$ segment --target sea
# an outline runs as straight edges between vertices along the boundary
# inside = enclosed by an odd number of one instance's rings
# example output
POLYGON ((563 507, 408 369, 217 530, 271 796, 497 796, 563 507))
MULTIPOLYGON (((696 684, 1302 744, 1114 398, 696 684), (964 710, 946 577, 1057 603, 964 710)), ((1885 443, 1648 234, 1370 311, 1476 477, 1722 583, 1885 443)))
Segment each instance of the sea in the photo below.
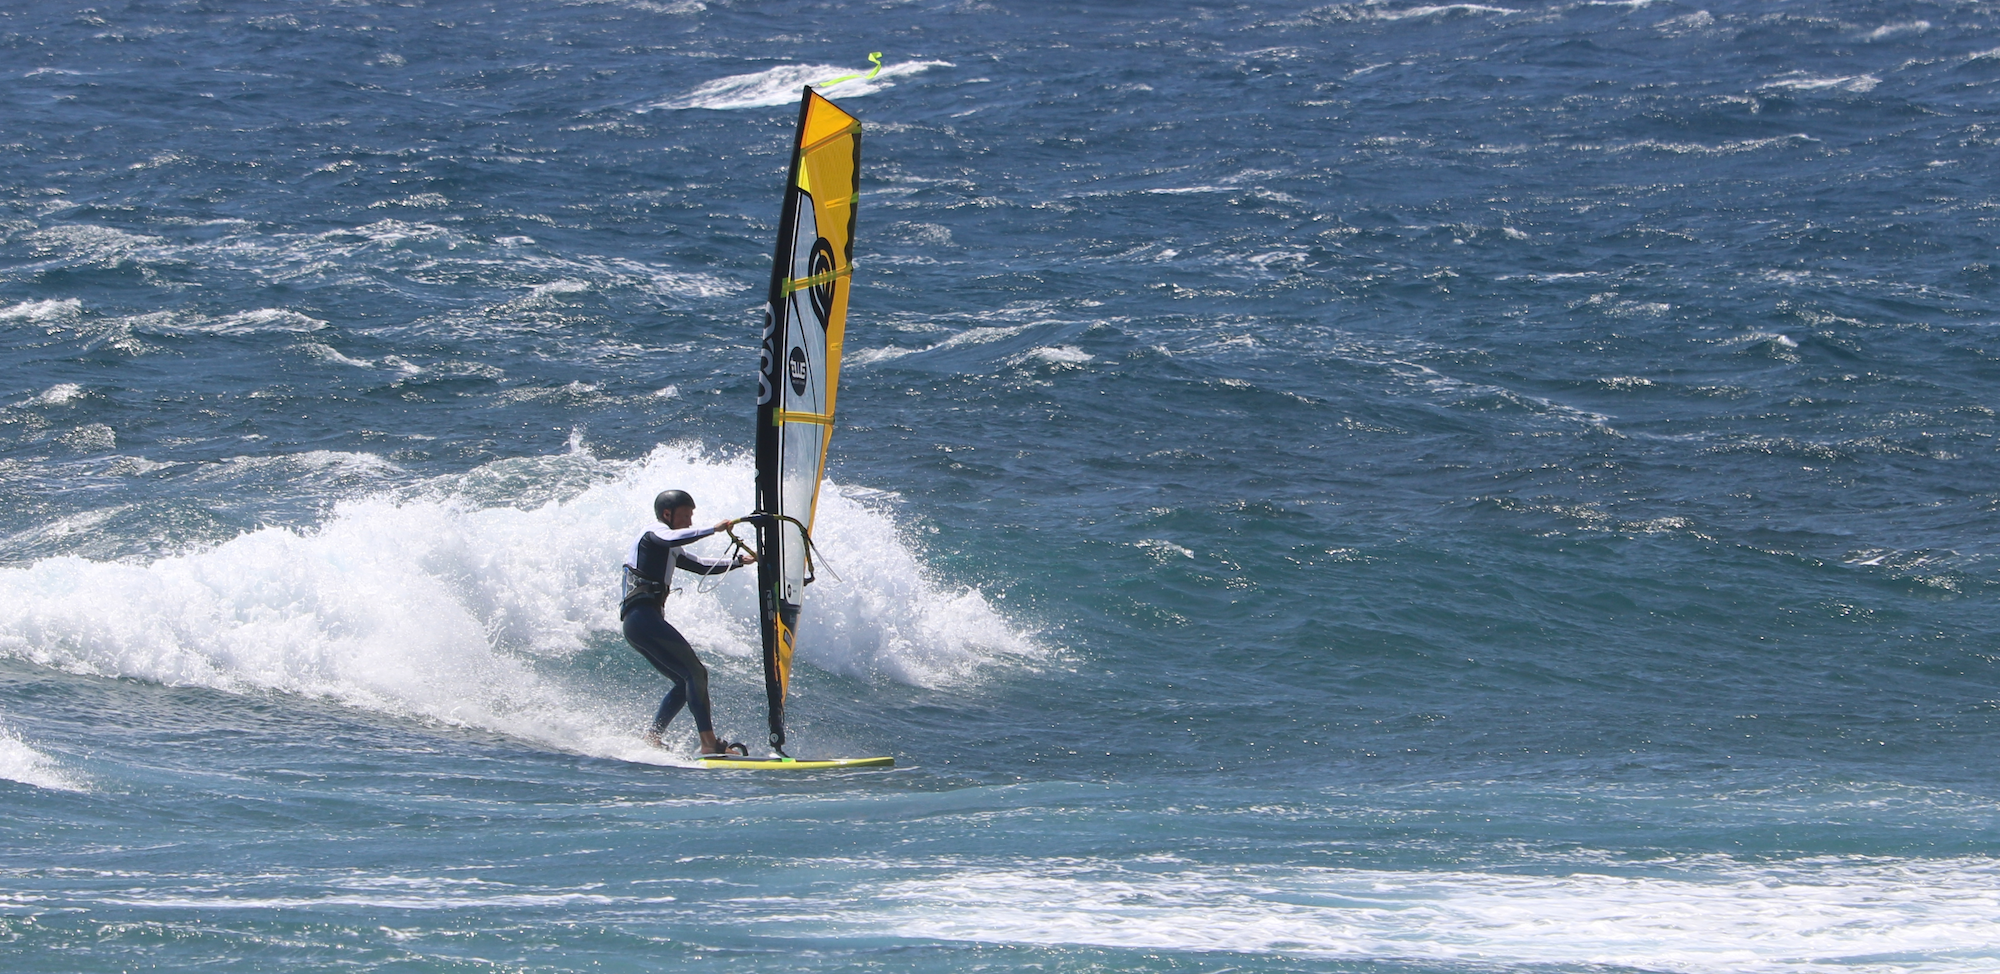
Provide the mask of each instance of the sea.
MULTIPOLYGON (((0 967, 10 972, 1345 972, 1349 974, 1909 974, 2000 971, 2000 9, 1991 0, 1496 0, 1484 2, 877 0, 4 0, 0 22, 0 967), (619 565, 663 488, 691 491, 702 523, 751 514, 757 347, 798 100, 809 84, 863 121, 863 169, 845 360, 789 703, 790 754, 895 757, 895 768, 811 773, 699 770, 685 714, 657 750, 640 738, 667 684, 620 636, 619 565)), ((666 611, 710 665, 720 732, 766 750, 754 572, 684 580, 666 611)))

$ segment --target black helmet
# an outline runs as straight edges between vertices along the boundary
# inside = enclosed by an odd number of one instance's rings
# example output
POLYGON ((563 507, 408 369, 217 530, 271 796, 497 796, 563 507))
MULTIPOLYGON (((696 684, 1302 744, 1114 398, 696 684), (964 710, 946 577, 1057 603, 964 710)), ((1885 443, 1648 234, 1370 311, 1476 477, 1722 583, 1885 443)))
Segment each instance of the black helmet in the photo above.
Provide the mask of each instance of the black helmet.
POLYGON ((666 521, 666 512, 679 508, 692 508, 696 506, 693 498, 687 492, 679 490, 668 490, 660 493, 654 498, 653 507, 656 518, 662 521, 666 521))

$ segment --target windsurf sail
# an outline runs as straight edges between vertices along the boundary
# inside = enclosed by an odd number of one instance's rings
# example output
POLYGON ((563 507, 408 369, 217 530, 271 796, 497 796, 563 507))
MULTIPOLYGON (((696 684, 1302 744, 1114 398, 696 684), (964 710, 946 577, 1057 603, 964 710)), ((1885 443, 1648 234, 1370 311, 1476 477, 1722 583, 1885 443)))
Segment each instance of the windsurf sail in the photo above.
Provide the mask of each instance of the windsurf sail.
POLYGON ((813 579, 810 536, 832 428, 845 315, 848 302, 859 173, 860 122, 808 87, 802 97, 796 138, 784 198, 760 354, 756 449, 756 498, 758 525, 760 609, 771 748, 782 756, 785 739, 785 708, 804 587, 813 579))

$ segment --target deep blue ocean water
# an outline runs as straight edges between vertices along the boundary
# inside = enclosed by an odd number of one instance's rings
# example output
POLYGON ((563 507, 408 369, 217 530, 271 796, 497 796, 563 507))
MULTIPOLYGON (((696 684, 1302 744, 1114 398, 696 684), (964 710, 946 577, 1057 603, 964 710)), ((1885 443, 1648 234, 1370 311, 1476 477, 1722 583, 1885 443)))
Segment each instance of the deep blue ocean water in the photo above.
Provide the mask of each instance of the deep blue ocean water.
MULTIPOLYGON (((1990 2, 1164 3, 114 2, 0 6, 0 967, 10 971, 771 971, 2000 972, 2000 28, 1990 2), (825 89, 867 126, 852 318, 819 545, 833 571, 810 591, 792 709, 795 754, 895 754, 896 771, 782 776, 690 770, 686 717, 659 753, 638 739, 664 684, 615 632, 616 567, 657 489, 689 488, 709 518, 748 513, 758 325, 799 85, 864 70, 879 50, 883 73, 825 89)), ((712 665, 723 733, 761 739, 753 592, 743 574, 676 594, 668 610, 712 665)))

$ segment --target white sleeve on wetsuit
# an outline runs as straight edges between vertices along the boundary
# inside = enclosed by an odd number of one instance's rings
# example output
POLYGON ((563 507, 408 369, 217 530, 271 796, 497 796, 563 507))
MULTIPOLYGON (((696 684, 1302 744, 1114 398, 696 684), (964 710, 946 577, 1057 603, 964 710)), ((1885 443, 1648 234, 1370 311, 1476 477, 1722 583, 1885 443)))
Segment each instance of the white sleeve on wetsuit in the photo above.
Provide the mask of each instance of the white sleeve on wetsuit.
MULTIPOLYGON (((687 544, 715 534, 715 528, 711 527, 699 528, 691 527, 686 529, 660 531, 657 527, 643 531, 632 544, 625 563, 627 567, 636 569, 638 564, 638 549, 646 534, 652 534, 671 546, 677 546, 687 544)), ((674 554, 691 558, 676 551, 674 554)))
POLYGON ((697 574, 706 575, 720 574, 740 566, 733 556, 720 560, 699 557, 688 553, 683 546, 697 540, 717 533, 715 528, 694 529, 690 528, 673 534, 666 538, 673 545, 674 567, 697 574))

